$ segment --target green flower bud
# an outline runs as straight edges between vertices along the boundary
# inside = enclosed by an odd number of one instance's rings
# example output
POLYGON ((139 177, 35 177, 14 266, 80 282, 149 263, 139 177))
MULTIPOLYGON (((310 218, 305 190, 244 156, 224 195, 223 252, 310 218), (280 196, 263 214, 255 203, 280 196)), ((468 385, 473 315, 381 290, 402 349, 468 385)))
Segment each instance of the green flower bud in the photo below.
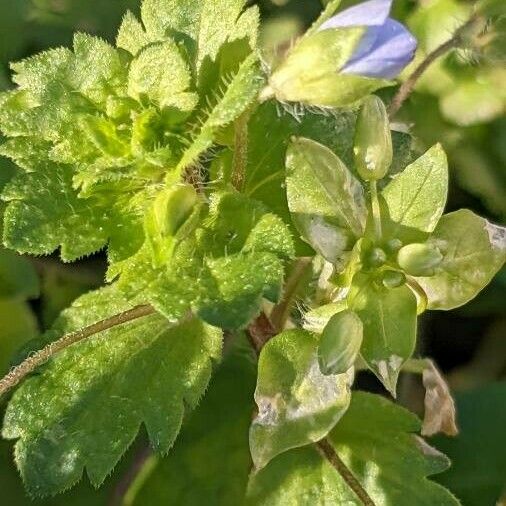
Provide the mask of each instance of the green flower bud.
POLYGON ((324 328, 320 341, 318 351, 318 358, 321 372, 325 375, 345 373, 349 368, 353 366, 361 347, 363 336, 363 327, 362 322, 356 313, 349 310, 345 310, 333 316, 324 328))
POLYGON ((396 238, 389 240, 386 245, 386 248, 389 252, 394 253, 398 252, 402 247, 403 245, 402 241, 399 239, 396 238))
POLYGON ((398 271, 388 270, 382 274, 382 283, 386 288, 391 289, 399 287, 403 285, 406 281, 406 277, 404 273, 398 271))
POLYGON ((367 263, 372 267, 379 267, 383 265, 386 261, 387 260, 387 256, 383 249, 377 247, 372 249, 372 250, 369 254, 367 259, 367 263))
POLYGON ((407 273, 416 276, 430 276, 434 275, 436 267, 441 263, 443 256, 438 248, 432 245, 424 243, 414 243, 403 247, 399 252, 397 258, 399 266, 407 273))
POLYGON ((363 25, 344 29, 328 29, 304 37, 293 47, 284 60, 274 71, 269 80, 268 86, 261 92, 261 100, 265 100, 274 96, 280 101, 301 102, 307 104, 328 107, 339 107, 351 104, 361 99, 380 87, 388 85, 390 81, 340 72, 342 68, 352 56, 365 32, 363 25))
POLYGON ((150 212, 146 215, 144 228, 148 242, 151 248, 153 264, 159 266, 166 264, 170 259, 175 246, 179 240, 183 239, 195 228, 199 215, 198 196, 193 186, 186 184, 180 184, 160 192, 157 196, 150 212))
POLYGON ((367 181, 382 179, 387 173, 392 162, 393 154, 392 142, 388 116, 383 102, 376 95, 369 95, 364 101, 357 120, 354 144, 354 157, 357 170, 361 178, 367 181))
POLYGON ((195 206, 199 200, 196 191, 192 185, 186 184, 180 184, 159 193, 156 198, 154 203, 153 210, 157 228, 162 236, 176 236, 179 230, 191 215, 195 206))

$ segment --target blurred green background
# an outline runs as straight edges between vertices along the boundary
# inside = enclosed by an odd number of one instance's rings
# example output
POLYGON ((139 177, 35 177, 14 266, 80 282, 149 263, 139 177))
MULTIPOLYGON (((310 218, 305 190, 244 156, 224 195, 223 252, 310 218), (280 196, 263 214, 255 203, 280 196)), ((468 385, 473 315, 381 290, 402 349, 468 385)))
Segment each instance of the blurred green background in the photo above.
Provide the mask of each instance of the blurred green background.
MULTIPOLYGON (((505 12, 474 42, 473 48, 454 52, 436 62, 419 82, 415 92, 396 118, 393 128, 413 133, 419 151, 441 141, 450 158, 451 186, 448 211, 466 206, 500 224, 506 224, 506 73, 505 12)), ((418 354, 432 356, 447 376, 458 403, 461 435, 455 439, 437 438, 432 442, 454 460, 453 469, 437 478, 468 505, 484 506, 495 504, 504 492, 506 480, 506 272, 503 270, 480 296, 465 307, 449 313, 432 312, 422 317, 418 354)), ((37 337, 74 298, 102 283, 105 261, 101 254, 69 266, 61 264, 55 256, 47 258, 24 258, 0 248, 0 374, 4 374, 29 340, 37 337)), ((10 87, 8 62, 20 59, 50 47, 70 44, 74 31, 85 31, 113 41, 123 13, 128 9, 138 12, 139 0, 0 0, 0 90, 10 87)), ((472 2, 449 0, 394 0, 393 16, 407 24, 419 40, 418 61, 449 37, 455 28, 468 16, 472 2)), ((311 24, 322 8, 320 0, 262 0, 257 2, 264 18, 261 37, 266 63, 275 63, 295 38, 311 24)), ((121 467, 98 493, 85 482, 68 494, 54 499, 34 502, 25 497, 20 479, 15 470, 10 444, 0 441, 0 503, 10 506, 39 505, 115 505, 114 493, 121 473, 121 467)), ((401 385, 401 402, 416 410, 420 408, 421 390, 419 378, 405 376, 401 385)), ((14 169, 7 160, 0 159, 0 188, 8 179, 14 169)), ((492 10, 504 9, 505 0, 491 0, 492 10)), ((369 377, 359 379, 368 388, 374 388, 369 377)), ((386 101, 394 94, 395 88, 381 94, 386 101)), ((343 0, 342 7, 358 2, 343 0)))

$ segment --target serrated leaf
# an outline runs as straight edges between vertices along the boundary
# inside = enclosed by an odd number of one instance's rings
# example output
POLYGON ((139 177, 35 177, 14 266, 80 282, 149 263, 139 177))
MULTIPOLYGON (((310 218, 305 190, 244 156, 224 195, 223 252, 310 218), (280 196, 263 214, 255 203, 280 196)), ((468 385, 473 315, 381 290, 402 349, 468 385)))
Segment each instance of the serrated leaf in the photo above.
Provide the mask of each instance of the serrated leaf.
MULTIPOLYGON (((231 78, 225 91, 217 100, 210 110, 199 119, 200 125, 195 128, 190 145, 185 151, 176 168, 176 173, 181 173, 184 169, 198 161, 199 156, 213 145, 216 133, 219 129, 228 125, 243 113, 256 97, 263 83, 263 79, 256 54, 251 54, 241 64, 235 75, 231 78)), ((173 176, 169 173, 169 178, 173 176)))
POLYGON ((259 360, 257 385, 254 397, 258 407, 258 414, 252 423, 250 431, 250 445, 253 461, 257 469, 261 469, 276 456, 292 448, 303 446, 321 439, 327 435, 347 409, 350 398, 350 377, 346 374, 323 376, 318 363, 318 340, 309 332, 301 330, 288 330, 271 339, 263 348, 259 360))
POLYGON ((121 48, 129 52, 134 56, 145 46, 149 44, 152 41, 145 31, 144 28, 132 12, 128 11, 123 18, 122 23, 117 34, 116 43, 117 47, 121 48))
MULTIPOLYGON (((193 409, 207 386, 211 372, 211 360, 220 357, 221 332, 193 319, 172 326, 165 318, 155 314, 107 331, 66 349, 56 356, 38 376, 29 379, 17 390, 7 408, 3 431, 4 438, 18 439, 15 452, 17 463, 28 490, 35 495, 49 495, 68 488, 79 480, 84 468, 95 487, 101 484, 136 436, 141 423, 145 424, 152 446, 160 453, 168 452, 180 430, 185 404, 193 409)), ((82 297, 55 323, 53 335, 72 331, 129 307, 129 303, 110 287, 82 297)))
POLYGON ((252 24, 250 18, 252 9, 248 9, 241 15, 245 5, 245 0, 203 0, 199 2, 189 2, 185 0, 145 0, 142 5, 142 18, 148 33, 152 40, 161 40, 169 36, 182 41, 195 59, 196 66, 198 69, 206 58, 214 60, 221 46, 228 40, 233 40, 246 35, 256 35, 256 25, 252 31, 252 24))
POLYGON ((199 316, 209 323, 228 329, 240 328, 246 325, 258 314, 263 297, 273 302, 277 302, 280 298, 284 275, 284 268, 282 260, 273 254, 264 252, 231 255, 217 259, 210 259, 206 261, 207 267, 202 274, 200 280, 202 291, 200 298, 196 304, 199 316))
MULTIPOLYGON (((419 430, 420 422, 416 417, 404 409, 376 395, 354 392, 348 411, 328 437, 335 450, 369 494, 375 504, 409 504, 413 506, 458 506, 459 502, 452 494, 439 485, 427 479, 426 476, 444 471, 450 462, 445 457, 412 433, 419 430)), ((313 447, 293 450, 277 457, 265 468, 251 478, 248 491, 248 504, 258 506, 284 506, 289 505, 308 506, 333 504, 358 506, 362 504, 335 469, 313 447)))
POLYGON ((241 340, 239 347, 234 342, 234 348, 215 373, 205 397, 200 405, 188 418, 175 445, 168 456, 148 463, 149 471, 146 476, 142 473, 126 495, 126 506, 157 506, 161 504, 168 506, 201 506, 203 501, 209 506, 235 506, 243 503, 251 462, 247 435, 253 409, 253 395, 255 380, 255 369, 249 345, 241 340))
POLYGON ((154 267, 149 248, 143 247, 137 255, 112 269, 109 274, 110 279, 121 272, 120 285, 127 293, 134 294, 143 293, 152 304, 170 320, 178 319, 192 308, 208 322, 226 328, 238 328, 244 326, 258 313, 263 297, 275 302, 279 298, 284 274, 284 261, 293 256, 293 245, 289 231, 279 218, 269 212, 259 203, 237 193, 218 193, 213 196, 209 213, 206 219, 195 232, 195 237, 191 237, 179 243, 168 266, 154 267))
POLYGON ((408 241, 416 240, 420 232, 429 233, 434 230, 444 210, 448 191, 448 171, 446 155, 440 145, 435 145, 398 175, 384 188, 381 194, 384 200, 386 214, 385 223, 386 232, 389 236, 408 241))
POLYGON ((506 229, 491 223, 468 210, 460 210, 443 216, 430 239, 430 243, 438 247, 443 254, 443 260, 437 268, 435 276, 417 278, 417 280, 427 294, 430 309, 451 309, 461 306, 473 298, 490 282, 493 277, 501 268, 506 260, 506 229))
POLYGON ((354 279, 348 298, 349 307, 358 314, 363 324, 363 343, 361 349, 361 354, 371 369, 389 392, 395 397, 397 380, 402 365, 413 354, 416 340, 417 306, 415 294, 405 285, 397 288, 388 289, 376 284, 371 278, 363 274, 358 274, 354 279))
POLYGON ((72 175, 67 166, 54 164, 50 164, 32 173, 21 173, 8 183, 3 192, 3 199, 9 202, 4 215, 4 245, 23 253, 42 254, 50 253, 60 246, 62 259, 66 261, 71 261, 88 254, 95 252, 104 246, 107 240, 106 224, 102 209, 96 201, 79 199, 76 192, 72 187, 72 175), (51 177, 47 174, 46 170, 51 170, 51 177))
POLYGON ((128 94, 137 100, 145 95, 147 96, 162 108, 173 106, 184 111, 191 111, 198 101, 197 95, 189 91, 191 80, 190 70, 175 42, 169 39, 165 41, 150 45, 141 50, 130 65, 128 81, 128 94))
POLYGON ((334 263, 342 252, 350 248, 354 240, 363 233, 367 213, 363 188, 359 181, 354 177, 337 155, 324 146, 308 139, 299 138, 292 140, 287 152, 287 173, 286 178, 288 203, 292 218, 302 237, 319 253, 329 261, 334 263))

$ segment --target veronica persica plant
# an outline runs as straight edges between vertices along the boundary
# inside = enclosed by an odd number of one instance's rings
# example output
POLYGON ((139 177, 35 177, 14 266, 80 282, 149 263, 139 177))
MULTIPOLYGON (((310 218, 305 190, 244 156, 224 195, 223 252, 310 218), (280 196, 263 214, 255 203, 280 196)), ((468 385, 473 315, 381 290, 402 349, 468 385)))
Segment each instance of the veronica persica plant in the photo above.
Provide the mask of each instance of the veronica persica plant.
MULTIPOLYGON (((391 2, 374 0, 334 15, 338 2, 332 1, 312 29, 297 42, 277 69, 263 70, 257 40, 259 11, 240 0, 143 0, 140 20, 127 12, 114 46, 90 35, 76 34, 72 50, 60 47, 12 65, 17 87, 0 95, 0 127, 5 139, 0 151, 18 164, 18 171, 4 188, 3 242, 8 248, 36 255, 58 252, 68 262, 103 249, 108 261, 107 285, 78 298, 39 340, 41 348, 27 351, 28 358, 0 382, 0 395, 25 380, 9 399, 2 436, 15 442, 16 462, 29 494, 47 496, 69 489, 85 474, 97 488, 108 476, 144 427, 155 457, 134 465, 141 471, 123 504, 312 505, 320 504, 457 505, 455 496, 426 478, 447 468, 448 460, 413 436, 422 428, 417 417, 385 398, 352 390, 356 370, 369 368, 394 398, 398 377, 415 352, 417 319, 426 309, 450 309, 468 302, 486 285, 505 262, 505 230, 466 210, 444 214, 449 176, 445 154, 438 144, 420 156, 395 150, 384 104, 369 92, 387 84, 411 60, 416 42, 402 26, 388 17, 391 2), (272 98, 330 107, 360 101, 360 109, 305 110, 295 119, 272 98)), ((438 418, 431 403, 429 433, 455 425, 451 408, 438 418)))

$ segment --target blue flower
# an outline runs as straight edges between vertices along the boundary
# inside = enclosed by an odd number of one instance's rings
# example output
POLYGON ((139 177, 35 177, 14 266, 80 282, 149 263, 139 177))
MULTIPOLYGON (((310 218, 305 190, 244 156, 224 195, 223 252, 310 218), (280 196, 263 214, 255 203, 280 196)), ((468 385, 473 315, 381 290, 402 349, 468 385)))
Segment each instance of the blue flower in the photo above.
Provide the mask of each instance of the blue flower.
POLYGON ((417 41, 409 31, 400 23, 389 17, 392 0, 369 0, 345 10, 334 16, 321 25, 320 30, 362 26, 366 27, 366 31, 352 56, 340 70, 341 73, 345 73, 377 78, 391 79, 396 77, 413 58, 417 45, 417 41))

